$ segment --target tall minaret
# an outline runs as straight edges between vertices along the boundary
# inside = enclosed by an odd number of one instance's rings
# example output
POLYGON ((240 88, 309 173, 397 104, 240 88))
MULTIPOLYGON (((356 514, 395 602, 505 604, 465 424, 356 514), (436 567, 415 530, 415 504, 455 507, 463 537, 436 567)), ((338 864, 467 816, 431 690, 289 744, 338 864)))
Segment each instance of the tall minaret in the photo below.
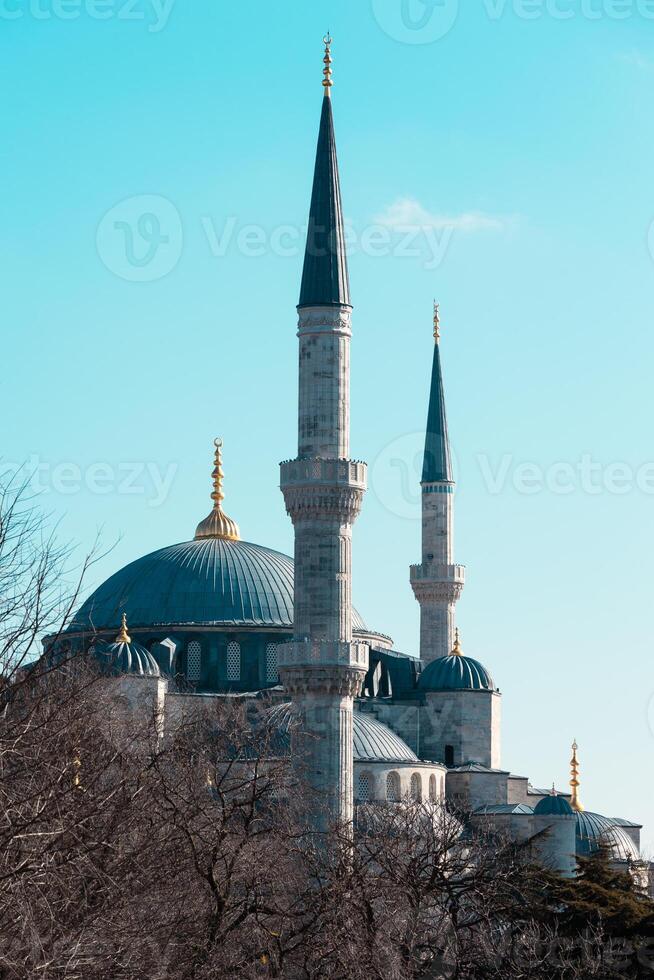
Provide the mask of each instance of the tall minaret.
POLYGON ((430 396, 422 476, 422 564, 411 567, 411 582, 415 596, 420 605, 420 656, 424 665, 439 657, 449 656, 454 648, 454 610, 463 588, 465 576, 464 567, 453 563, 454 482, 448 433, 440 352, 440 334, 439 307, 434 303, 434 349, 430 396))
POLYGON ((349 459, 349 443, 351 306, 331 99, 331 37, 325 41, 324 91, 299 308, 299 392, 297 460, 281 463, 281 487, 295 533, 294 637, 280 649, 280 678, 300 714, 300 744, 308 778, 316 791, 315 800, 332 819, 349 823, 353 812, 353 698, 359 693, 368 664, 368 646, 353 642, 351 607, 351 533, 366 486, 366 465, 349 459))

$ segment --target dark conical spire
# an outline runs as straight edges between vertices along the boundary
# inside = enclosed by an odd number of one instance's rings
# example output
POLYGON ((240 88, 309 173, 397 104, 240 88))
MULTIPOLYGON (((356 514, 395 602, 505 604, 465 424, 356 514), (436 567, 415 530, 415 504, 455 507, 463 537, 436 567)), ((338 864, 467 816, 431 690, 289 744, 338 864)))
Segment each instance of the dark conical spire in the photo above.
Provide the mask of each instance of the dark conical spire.
POLYGON ((444 391, 440 351, 440 338, 438 306, 434 307, 434 332, 435 342, 426 437, 422 477, 422 483, 443 482, 454 483, 447 423, 444 391))
POLYGON ((306 247, 299 306, 350 305, 349 284, 339 177, 330 90, 331 86, 331 70, 323 99, 318 141, 306 247))

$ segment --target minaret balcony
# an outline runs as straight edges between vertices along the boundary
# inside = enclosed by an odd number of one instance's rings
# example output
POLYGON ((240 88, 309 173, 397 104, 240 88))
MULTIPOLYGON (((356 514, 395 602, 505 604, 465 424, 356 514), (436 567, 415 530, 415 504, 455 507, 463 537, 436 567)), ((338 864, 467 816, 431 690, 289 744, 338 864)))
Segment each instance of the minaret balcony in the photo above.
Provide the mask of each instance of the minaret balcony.
POLYGON ((458 583, 462 585, 465 583, 465 566, 456 564, 448 565, 444 565, 433 563, 425 563, 427 564, 415 565, 410 566, 410 577, 411 583, 430 582, 458 583))
POLYGON ((459 599, 465 583, 465 566, 459 565, 442 565, 429 563, 421 565, 410 566, 410 580, 417 602, 428 604, 433 603, 454 603, 459 599))

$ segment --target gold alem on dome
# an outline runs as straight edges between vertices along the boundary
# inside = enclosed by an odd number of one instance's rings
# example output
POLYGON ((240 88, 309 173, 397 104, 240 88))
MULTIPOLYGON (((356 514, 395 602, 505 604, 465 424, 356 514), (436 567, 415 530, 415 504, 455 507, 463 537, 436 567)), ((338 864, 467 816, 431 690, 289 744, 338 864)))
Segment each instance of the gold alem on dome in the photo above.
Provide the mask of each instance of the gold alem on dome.
POLYGON ((436 344, 439 344, 440 340, 440 307, 438 303, 434 300, 433 328, 433 333, 436 344))
POLYGON ((121 626, 119 632, 115 640, 116 643, 131 643, 131 638, 128 633, 127 624, 127 617, 124 611, 122 615, 121 626))
POLYGON ((324 78, 322 82, 324 89, 325 95, 329 97, 331 94, 330 90, 333 84, 332 79, 332 71, 331 66, 332 62, 331 51, 332 38, 329 32, 322 38, 325 45, 325 52, 323 60, 325 67, 323 70, 323 74, 324 78))
POLYGON ((579 764, 577 756, 578 746, 576 740, 572 743, 572 757, 570 762, 571 768, 571 776, 570 785, 572 790, 571 797, 571 806, 574 811, 579 812, 584 812, 584 808, 580 802, 578 792, 580 784, 579 777, 579 764))
POLYGON ((461 647, 460 636, 460 631, 458 627, 455 630, 455 637, 454 646, 452 652, 452 656, 463 656, 463 652, 461 647))
POLYGON ((224 474, 222 468, 222 440, 217 438, 214 442, 215 450, 213 476, 213 490, 211 497, 214 502, 213 510, 205 519, 198 524, 195 535, 195 539, 213 539, 240 540, 240 533, 238 525, 222 511, 222 503, 224 496, 222 488, 224 474))

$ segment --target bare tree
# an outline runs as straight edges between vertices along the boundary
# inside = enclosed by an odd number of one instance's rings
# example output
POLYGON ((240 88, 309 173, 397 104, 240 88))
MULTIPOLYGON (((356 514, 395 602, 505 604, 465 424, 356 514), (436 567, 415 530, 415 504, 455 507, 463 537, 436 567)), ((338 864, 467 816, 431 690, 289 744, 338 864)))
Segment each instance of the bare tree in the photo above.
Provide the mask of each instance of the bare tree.
POLYGON ((57 528, 38 507, 34 495, 30 492, 28 479, 22 479, 20 474, 0 482, 0 684, 15 684, 21 669, 30 661, 39 656, 41 641, 49 633, 55 642, 68 624, 79 597, 86 573, 98 556, 97 544, 77 565, 72 561, 74 550, 70 545, 61 543, 57 536, 57 528))

